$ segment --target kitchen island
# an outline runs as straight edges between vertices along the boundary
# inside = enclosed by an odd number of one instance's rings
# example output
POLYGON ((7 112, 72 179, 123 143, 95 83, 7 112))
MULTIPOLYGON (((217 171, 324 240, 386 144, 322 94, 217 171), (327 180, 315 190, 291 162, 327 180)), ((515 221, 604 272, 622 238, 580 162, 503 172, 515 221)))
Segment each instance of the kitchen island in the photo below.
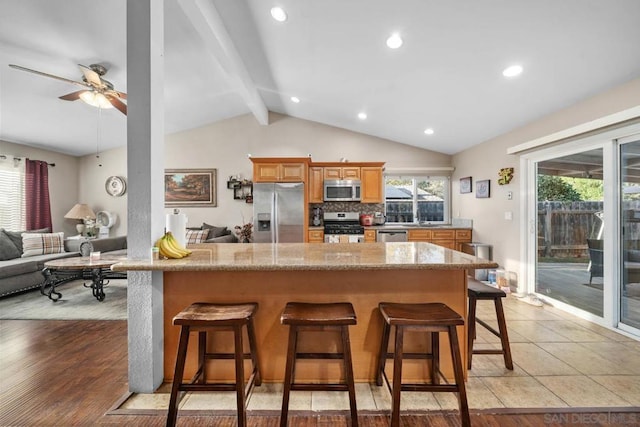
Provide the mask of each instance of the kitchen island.
MULTIPOLYGON (((280 324, 280 314, 287 301, 335 302, 342 301, 352 302, 359 324, 350 327, 355 379, 360 382, 371 382, 374 378, 382 321, 377 309, 378 302, 443 302, 466 318, 467 304, 467 269, 498 267, 496 263, 428 243, 405 242, 399 243, 343 244, 317 244, 295 243, 273 244, 204 244, 189 246, 194 251, 190 257, 176 260, 126 260, 111 267, 115 271, 163 271, 164 329, 164 381, 172 380, 179 332, 179 328, 172 325, 172 317, 193 302, 259 302, 259 308, 255 320, 259 354, 263 380, 270 382, 283 381, 288 328, 280 324)), ((295 375, 300 379, 324 381, 338 378, 341 374, 338 362, 329 366, 311 361, 302 361, 295 375)), ((232 378, 233 368, 219 362, 208 371, 209 378, 219 380, 232 378)), ((409 361, 405 370, 407 378, 424 378, 428 371, 423 362, 409 361)), ((443 373, 448 377, 453 377, 446 338, 441 336, 443 373)), ((323 342, 311 332, 303 337, 300 347, 314 351, 323 342)), ((192 339, 185 377, 189 378, 195 370, 196 363, 195 340, 192 339)), ((407 340, 407 346, 424 349, 428 344, 426 337, 417 335, 407 340)), ((459 328, 460 346, 466 361, 466 325, 459 328)), ((232 339, 223 339, 219 350, 225 349, 232 339)))

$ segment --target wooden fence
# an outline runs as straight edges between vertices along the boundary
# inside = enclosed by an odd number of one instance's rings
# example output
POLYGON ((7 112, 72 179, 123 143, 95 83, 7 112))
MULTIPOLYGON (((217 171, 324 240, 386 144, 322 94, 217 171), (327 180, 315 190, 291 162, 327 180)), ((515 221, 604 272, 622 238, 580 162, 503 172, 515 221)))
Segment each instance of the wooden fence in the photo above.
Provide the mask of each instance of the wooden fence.
MULTIPOLYGON (((538 256, 548 258, 568 258, 588 260, 587 238, 592 239, 598 238, 601 230, 602 221, 599 217, 603 210, 603 202, 590 201, 572 202, 561 202, 547 201, 538 203, 538 256)), ((640 201, 627 201, 623 208, 624 213, 625 240, 636 242, 640 240, 640 218, 634 218, 634 212, 640 212, 640 201)))

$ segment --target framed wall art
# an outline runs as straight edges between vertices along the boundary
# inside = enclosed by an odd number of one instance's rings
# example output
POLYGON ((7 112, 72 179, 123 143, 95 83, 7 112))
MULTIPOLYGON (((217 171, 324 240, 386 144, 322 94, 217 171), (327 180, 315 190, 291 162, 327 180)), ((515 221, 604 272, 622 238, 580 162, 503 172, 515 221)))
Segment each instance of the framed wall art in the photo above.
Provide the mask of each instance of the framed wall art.
POLYGON ((465 177, 460 179, 459 183, 460 187, 460 193, 462 194, 467 193, 471 193, 472 191, 472 177, 465 177))
POLYGON ((164 175, 164 183, 165 207, 217 207, 216 190, 216 169, 166 169, 164 175))
POLYGON ((476 181, 476 198, 489 198, 490 196, 490 180, 479 180, 481 181, 476 181))

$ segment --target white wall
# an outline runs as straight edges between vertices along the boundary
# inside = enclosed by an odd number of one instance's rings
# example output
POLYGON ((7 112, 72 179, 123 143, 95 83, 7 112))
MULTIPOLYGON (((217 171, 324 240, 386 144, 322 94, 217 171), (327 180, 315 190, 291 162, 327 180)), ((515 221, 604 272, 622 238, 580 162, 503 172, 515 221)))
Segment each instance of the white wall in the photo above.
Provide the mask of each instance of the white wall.
POLYGON ((260 157, 304 157, 311 153, 312 161, 338 161, 343 157, 351 161, 385 161, 388 168, 439 166, 450 166, 451 156, 418 148, 301 119, 270 113, 270 126, 260 126, 252 115, 243 115, 195 129, 167 136, 165 168, 216 168, 218 176, 218 208, 187 208, 180 210, 188 215, 189 226, 199 226, 203 221, 211 224, 232 227, 252 218, 252 205, 233 199, 233 191, 226 188, 226 181, 230 175, 239 175, 247 179, 252 179, 252 164, 247 156, 260 157))
POLYGON ((0 140, 0 154, 45 161, 49 163, 56 163, 55 167, 49 167, 49 188, 53 231, 62 231, 68 236, 77 234, 75 227, 77 220, 64 219, 64 215, 79 201, 78 196, 78 159, 75 157, 46 150, 0 140))
MULTIPOLYGON (((252 115, 243 115, 198 128, 166 136, 165 168, 172 169, 195 168, 217 168, 217 207, 181 208, 181 212, 187 214, 189 226, 199 226, 204 222, 214 225, 232 227, 252 219, 254 206, 233 198, 233 191, 226 188, 226 181, 230 175, 239 175, 247 179, 252 179, 252 164, 248 157, 249 152, 254 157, 304 157, 311 153, 314 161, 338 161, 343 157, 353 161, 385 161, 388 168, 410 168, 451 166, 450 156, 374 137, 291 117, 270 113, 270 126, 260 126, 252 115)), ((100 153, 99 163, 94 154, 82 157, 79 162, 79 173, 81 177, 79 188, 80 199, 88 203, 95 211, 106 210, 118 213, 118 222, 112 230, 112 235, 125 235, 127 228, 126 218, 127 194, 117 198, 107 195, 104 187, 106 179, 111 175, 126 176, 126 148, 119 148, 100 153)), ((166 209, 167 214, 173 209, 166 209)))
POLYGON ((507 148, 627 109, 640 105, 640 79, 636 79, 523 126, 453 156, 453 165, 455 169, 452 182, 452 204, 454 216, 460 215, 474 220, 474 240, 494 245, 494 260, 510 271, 519 271, 520 229, 520 216, 524 214, 519 209, 521 195, 519 188, 520 177, 519 156, 507 154, 507 148), (491 179, 491 197, 487 199, 475 199, 475 180, 491 179), (499 168, 514 167, 515 171, 514 178, 509 185, 499 186, 497 182, 499 168), (473 176, 473 194, 459 194, 459 177, 473 176), (513 212, 513 221, 505 220, 504 213, 508 211, 513 212), (507 191, 513 192, 513 200, 507 200, 507 191))
POLYGON ((79 199, 90 206, 96 214, 100 211, 108 211, 116 213, 118 217, 116 223, 110 230, 110 236, 119 236, 127 234, 127 191, 123 196, 113 197, 107 193, 105 185, 107 178, 114 175, 124 177, 126 182, 127 168, 127 151, 125 147, 101 152, 98 157, 94 154, 79 158, 79 186, 78 191, 79 199))

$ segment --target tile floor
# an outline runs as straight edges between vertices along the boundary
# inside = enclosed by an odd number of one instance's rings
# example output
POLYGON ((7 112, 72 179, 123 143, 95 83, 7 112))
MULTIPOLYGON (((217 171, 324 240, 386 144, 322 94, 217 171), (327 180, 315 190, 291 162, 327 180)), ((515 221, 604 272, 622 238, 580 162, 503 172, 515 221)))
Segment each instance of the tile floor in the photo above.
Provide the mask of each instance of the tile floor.
MULTIPOLYGON (((563 312, 548 305, 540 306, 530 305, 509 294, 504 303, 514 363, 514 371, 505 370, 502 355, 475 355, 467 384, 469 404, 472 409, 529 408, 638 407, 640 403, 640 342, 563 312)), ((345 410, 349 407, 346 392, 307 392, 297 391, 291 393, 290 410, 312 411, 345 410)), ((440 393, 404 392, 401 401, 402 410, 441 410, 458 409, 457 399, 453 393, 440 393)), ((188 393, 179 405, 182 410, 214 410, 235 408, 235 393, 188 393)), ((358 410, 390 411, 390 395, 386 388, 367 384, 357 384, 356 390, 358 410)), ((249 403, 249 410, 280 410, 282 390, 282 384, 265 384, 255 388, 249 403)), ((170 388, 165 384, 158 392, 151 394, 134 394, 118 409, 167 409, 170 388)), ((479 326, 475 348, 499 348, 499 339, 479 326)), ((477 316, 496 327, 494 310, 492 302, 480 301, 477 316)))

